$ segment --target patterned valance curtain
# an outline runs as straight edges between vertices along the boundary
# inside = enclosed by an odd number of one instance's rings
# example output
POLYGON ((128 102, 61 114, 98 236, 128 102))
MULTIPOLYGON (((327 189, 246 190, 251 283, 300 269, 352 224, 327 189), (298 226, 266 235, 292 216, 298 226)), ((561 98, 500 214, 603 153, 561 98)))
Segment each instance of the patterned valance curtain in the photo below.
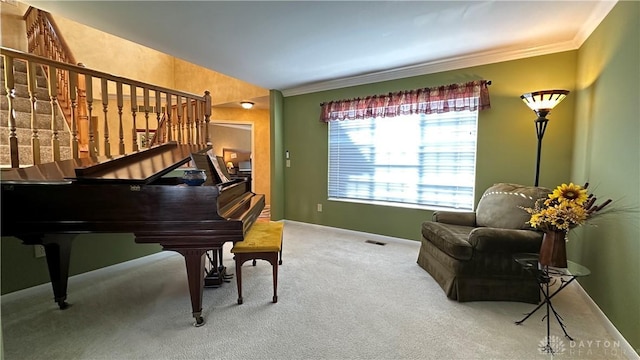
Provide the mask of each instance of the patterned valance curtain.
POLYGON ((332 101, 321 104, 321 122, 350 119, 359 119, 383 117, 392 117, 400 115, 440 113, 453 111, 472 110, 470 111, 489 109, 490 105, 488 86, 492 82, 485 80, 478 80, 465 83, 460 83, 429 88, 402 91, 385 95, 377 95, 361 98, 332 101))

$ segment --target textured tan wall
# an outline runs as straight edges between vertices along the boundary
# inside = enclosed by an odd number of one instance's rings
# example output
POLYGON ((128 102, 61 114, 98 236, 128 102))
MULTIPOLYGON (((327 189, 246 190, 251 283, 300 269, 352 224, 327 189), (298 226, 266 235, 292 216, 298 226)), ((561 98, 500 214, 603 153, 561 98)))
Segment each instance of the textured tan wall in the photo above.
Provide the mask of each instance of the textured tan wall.
POLYGON ((209 132, 213 150, 216 155, 223 156, 223 149, 231 149, 250 152, 252 147, 252 135, 250 130, 235 128, 227 126, 220 126, 218 122, 210 125, 209 132))
POLYGON ((225 75, 176 58, 174 64, 175 86, 188 92, 201 95, 207 90, 211 92, 213 106, 232 102, 237 102, 270 95, 268 90, 234 78, 225 75))
POLYGON ((174 57, 92 28, 54 14, 54 19, 71 50, 76 61, 83 63, 86 67, 124 77, 164 87, 175 88, 173 68, 174 57))
POLYGON ((0 6, 0 12, 1 16, 0 27, 1 42, 2 46, 22 51, 27 52, 28 46, 26 35, 26 26, 22 17, 28 8, 27 6, 21 3, 16 3, 16 5, 11 5, 1 1, 0 6))

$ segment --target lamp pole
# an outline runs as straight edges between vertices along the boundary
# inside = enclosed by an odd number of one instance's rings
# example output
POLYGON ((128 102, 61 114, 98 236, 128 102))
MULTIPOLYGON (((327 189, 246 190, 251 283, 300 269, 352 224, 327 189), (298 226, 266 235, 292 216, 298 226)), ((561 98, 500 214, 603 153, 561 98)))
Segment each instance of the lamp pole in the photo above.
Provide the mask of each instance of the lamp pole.
POLYGON ((549 120, 546 117, 551 110, 569 94, 569 90, 543 90, 524 94, 520 97, 530 109, 532 109, 538 116, 534 123, 536 128, 537 138, 537 149, 536 168, 534 185, 537 187, 539 183, 539 176, 542 140, 549 120))
POLYGON ((537 151, 536 166, 534 186, 538 187, 539 181, 540 162, 541 154, 542 142, 545 131, 549 120, 545 118, 546 114, 544 115, 539 114, 539 117, 535 120, 535 124, 537 136, 537 151))

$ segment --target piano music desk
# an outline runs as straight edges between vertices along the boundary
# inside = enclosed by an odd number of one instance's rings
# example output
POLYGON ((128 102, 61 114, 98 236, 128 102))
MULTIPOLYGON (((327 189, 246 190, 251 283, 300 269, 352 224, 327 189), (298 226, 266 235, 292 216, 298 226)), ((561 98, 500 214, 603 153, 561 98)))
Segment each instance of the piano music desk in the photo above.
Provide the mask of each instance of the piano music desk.
POLYGON ((243 304, 242 289, 242 265, 249 260, 253 260, 254 267, 256 259, 260 259, 268 261, 272 265, 273 279, 273 303, 277 303, 277 287, 278 265, 282 263, 282 238, 284 223, 280 222, 255 222, 251 229, 247 233, 243 241, 236 242, 231 250, 234 255, 238 293, 238 304, 243 304))

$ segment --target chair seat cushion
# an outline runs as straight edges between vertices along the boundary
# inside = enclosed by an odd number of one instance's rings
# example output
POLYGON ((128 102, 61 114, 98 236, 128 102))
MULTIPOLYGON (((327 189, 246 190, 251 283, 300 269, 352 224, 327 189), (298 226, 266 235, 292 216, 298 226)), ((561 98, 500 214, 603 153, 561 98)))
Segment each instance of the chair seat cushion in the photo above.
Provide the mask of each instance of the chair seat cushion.
POLYGON ((459 260, 468 260, 472 258, 473 249, 471 245, 467 240, 474 227, 467 226, 446 224, 429 221, 425 221, 422 225, 422 236, 425 240, 430 242, 439 249, 450 256, 459 260))

